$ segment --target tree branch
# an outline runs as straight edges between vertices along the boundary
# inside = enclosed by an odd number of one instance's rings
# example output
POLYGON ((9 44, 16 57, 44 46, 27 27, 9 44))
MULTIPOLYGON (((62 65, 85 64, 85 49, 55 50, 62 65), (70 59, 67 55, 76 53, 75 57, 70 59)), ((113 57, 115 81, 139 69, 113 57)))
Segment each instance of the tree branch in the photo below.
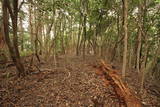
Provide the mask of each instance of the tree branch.
POLYGON ((10 5, 10 1, 8 0, 6 0, 6 5, 9 11, 10 15, 13 20, 14 16, 12 9, 10 5))

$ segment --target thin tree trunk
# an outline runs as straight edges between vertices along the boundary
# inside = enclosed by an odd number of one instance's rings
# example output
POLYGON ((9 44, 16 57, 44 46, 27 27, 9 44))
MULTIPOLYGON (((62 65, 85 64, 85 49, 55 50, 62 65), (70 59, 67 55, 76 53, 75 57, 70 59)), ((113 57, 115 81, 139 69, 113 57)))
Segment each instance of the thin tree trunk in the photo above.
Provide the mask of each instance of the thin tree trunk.
POLYGON ((40 43, 38 37, 39 32, 38 34, 39 25, 39 21, 36 27, 35 42, 35 46, 34 44, 35 48, 35 55, 39 62, 40 62, 40 59, 38 51, 38 43, 40 43))
MULTIPOLYGON (((111 62, 114 60, 117 52, 117 50, 118 44, 122 41, 120 40, 119 42, 120 36, 120 32, 119 19, 120 19, 119 12, 117 12, 117 24, 116 22, 117 26, 117 34, 118 38, 117 36, 117 41, 114 46, 112 52, 111 62)), ((123 38, 122 37, 122 39, 123 39, 123 38)))
POLYGON ((66 24, 65 20, 65 16, 62 16, 62 20, 63 20, 61 24, 63 25, 61 25, 62 29, 61 27, 62 30, 61 33, 62 31, 61 36, 61 41, 62 49, 62 53, 65 54, 66 53, 65 48, 65 40, 64 42, 65 30, 66 24))
POLYGON ((85 50, 86 46, 86 35, 87 37, 86 32, 86 16, 85 14, 84 19, 83 31, 84 35, 83 33, 84 38, 83 43, 83 57, 85 60, 85 55, 86 51, 85 53, 86 49, 85 50))
POLYGON ((32 14, 33 10, 32 12, 32 6, 33 8, 32 3, 30 7, 29 5, 29 27, 30 33, 31 43, 31 47, 33 51, 34 42, 33 31, 33 23, 32 25, 33 18, 32 14))
POLYGON ((127 20, 128 16, 128 1, 126 0, 122 0, 123 4, 123 18, 124 22, 123 26, 124 30, 124 46, 123 59, 122 72, 122 77, 125 78, 126 67, 127 63, 127 53, 128 39, 128 26, 127 28, 128 22, 127 20))
POLYGON ((17 73, 20 78, 21 74, 23 77, 25 74, 25 70, 23 65, 21 61, 18 49, 18 44, 17 33, 17 19, 16 19, 18 15, 18 9, 17 11, 16 6, 17 6, 19 5, 15 3, 18 3, 18 0, 15 1, 14 4, 14 10, 11 10, 10 4, 8 0, 3 0, 3 20, 4 30, 5 38, 7 45, 8 46, 11 57, 14 63, 15 64, 18 71, 18 73, 17 73), (10 19, 12 19, 13 33, 13 45, 12 45, 9 35, 9 16, 8 9, 10 12, 10 14, 12 18, 10 19), (15 43, 16 41, 17 43, 15 43))
POLYGON ((18 26, 17 28, 18 13, 18 0, 14 0, 13 5, 13 12, 14 16, 12 17, 11 15, 13 29, 13 46, 14 46, 17 57, 20 58, 20 56, 18 48, 18 39, 17 30, 18 26))
POLYGON ((141 31, 142 27, 142 23, 140 22, 142 22, 141 13, 141 3, 139 7, 139 11, 138 18, 139 16, 138 20, 138 24, 139 28, 138 33, 138 40, 137 38, 138 42, 137 53, 136 57, 137 55, 136 64, 136 68, 137 72, 140 72, 140 59, 141 49, 142 39, 142 35, 141 31))
POLYGON ((23 32, 24 29, 23 28, 22 17, 20 17, 20 34, 21 38, 20 36, 21 42, 21 51, 24 51, 24 45, 23 32))
POLYGON ((79 48, 80 42, 81 30, 81 22, 80 24, 81 20, 79 23, 79 25, 78 38, 76 50, 76 54, 78 57, 79 53, 79 48))

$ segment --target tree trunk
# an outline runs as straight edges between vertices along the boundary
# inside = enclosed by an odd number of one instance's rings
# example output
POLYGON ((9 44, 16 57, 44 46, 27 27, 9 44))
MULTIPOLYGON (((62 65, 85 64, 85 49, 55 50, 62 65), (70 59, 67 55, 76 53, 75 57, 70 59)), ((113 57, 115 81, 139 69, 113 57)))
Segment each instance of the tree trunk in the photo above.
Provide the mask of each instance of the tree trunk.
POLYGON ((20 36, 21 44, 21 51, 24 51, 24 44, 23 33, 24 29, 23 28, 22 17, 20 17, 20 27, 19 25, 20 29, 20 34, 21 38, 20 36))
POLYGON ((40 44, 39 37, 38 39, 39 31, 40 23, 39 21, 36 25, 35 23, 36 28, 35 31, 36 29, 35 34, 35 55, 38 61, 40 62, 41 61, 39 55, 38 48, 38 44, 40 44))
POLYGON ((86 35, 87 37, 86 32, 86 15, 84 15, 84 20, 83 31, 84 35, 83 33, 84 38, 83 43, 83 57, 85 60, 85 54, 86 48, 85 50, 86 46, 86 35))
POLYGON ((79 24, 78 37, 77 45, 76 50, 76 54, 78 57, 79 53, 79 48, 80 42, 81 30, 81 22, 80 20, 79 24))
POLYGON ((117 24, 116 22, 117 26, 117 37, 118 35, 117 40, 112 50, 111 62, 113 62, 115 58, 117 51, 118 44, 121 43, 121 42, 123 38, 121 40, 120 37, 120 24, 119 26, 120 22, 119 24, 120 16, 118 11, 117 14, 117 24), (120 39, 120 40, 119 41, 119 39, 120 39))
POLYGON ((128 31, 128 26, 127 28, 128 22, 127 20, 128 16, 128 1, 126 0, 122 0, 123 4, 123 16, 124 24, 123 22, 124 36, 124 45, 123 58, 122 74, 122 77, 125 78, 126 67, 127 63, 127 53, 128 39, 128 33, 127 35, 128 31))
POLYGON ((137 55, 136 64, 136 71, 139 72, 140 72, 140 57, 141 51, 142 37, 142 33, 141 32, 142 28, 142 24, 141 11, 141 3, 139 7, 138 21, 138 28, 139 26, 138 35, 138 40, 137 38, 138 45, 137 49, 137 53, 136 57, 137 55))
POLYGON ((10 4, 8 0, 3 0, 3 20, 4 30, 5 38, 7 45, 8 46, 11 57, 14 63, 15 64, 18 71, 18 73, 17 73, 20 78, 21 74, 23 77, 25 73, 25 71, 24 67, 21 61, 18 49, 18 45, 17 30, 17 25, 18 9, 17 11, 18 5, 18 0, 15 1, 14 4, 14 10, 11 10, 10 4), (13 45, 11 42, 9 35, 9 16, 8 9, 10 12, 10 14, 12 18, 10 19, 12 19, 13 33, 13 45))
POLYGON ((31 49, 33 50, 34 43, 33 30, 33 25, 32 23, 33 19, 33 15, 32 17, 33 12, 32 7, 33 9, 32 3, 30 7, 29 5, 29 27, 30 35, 31 49))

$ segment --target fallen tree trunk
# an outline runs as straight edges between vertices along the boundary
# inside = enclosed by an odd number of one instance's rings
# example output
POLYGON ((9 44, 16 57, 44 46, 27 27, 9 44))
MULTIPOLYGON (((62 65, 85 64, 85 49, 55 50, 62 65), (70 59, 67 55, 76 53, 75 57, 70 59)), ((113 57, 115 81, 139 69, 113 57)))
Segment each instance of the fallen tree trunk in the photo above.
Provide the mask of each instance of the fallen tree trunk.
POLYGON ((142 105, 140 101, 136 96, 133 92, 132 94, 131 88, 130 90, 127 85, 122 82, 121 78, 118 74, 119 71, 112 68, 112 66, 108 64, 104 64, 106 63, 102 60, 99 67, 95 67, 97 68, 97 74, 100 75, 105 83, 106 86, 110 86, 112 87, 115 94, 115 96, 119 101, 119 103, 126 106, 127 107, 142 107, 142 105))

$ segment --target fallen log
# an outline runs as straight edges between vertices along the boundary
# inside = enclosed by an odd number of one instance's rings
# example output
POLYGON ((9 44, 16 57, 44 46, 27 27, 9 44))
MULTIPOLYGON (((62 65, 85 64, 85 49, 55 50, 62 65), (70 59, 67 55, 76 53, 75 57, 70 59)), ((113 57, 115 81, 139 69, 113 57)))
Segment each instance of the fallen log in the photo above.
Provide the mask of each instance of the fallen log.
POLYGON ((142 107, 142 105, 140 101, 137 97, 131 90, 127 85, 128 84, 124 84, 121 78, 118 74, 119 71, 114 69, 113 69, 111 65, 107 64, 102 60, 100 61, 100 66, 96 67, 97 68, 97 72, 95 72, 99 75, 100 75, 104 82, 106 86, 111 86, 115 94, 115 97, 120 101, 118 102, 127 107, 142 107))

